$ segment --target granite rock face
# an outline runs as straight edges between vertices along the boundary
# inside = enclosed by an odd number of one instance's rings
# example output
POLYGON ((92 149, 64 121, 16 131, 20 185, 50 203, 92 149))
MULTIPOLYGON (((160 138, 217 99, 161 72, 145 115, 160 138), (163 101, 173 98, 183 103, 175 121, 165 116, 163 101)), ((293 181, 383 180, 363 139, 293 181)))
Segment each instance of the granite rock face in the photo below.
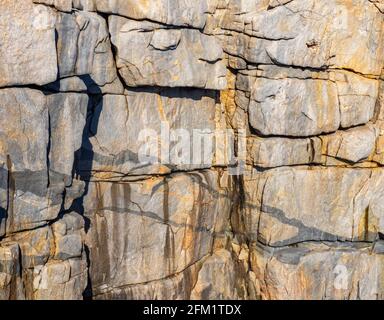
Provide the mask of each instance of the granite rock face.
POLYGON ((32 0, 16 1, 0 0, 0 236, 0 300, 31 299, 334 299, 384 299, 384 6, 381 0, 196 0, 32 0))
POLYGON ((117 67, 126 85, 131 87, 146 86, 175 87, 190 87, 221 90, 226 88, 226 69, 223 59, 223 50, 219 42, 215 37, 207 35, 195 29, 179 28, 167 28, 162 25, 149 22, 144 22, 111 16, 109 22, 112 43, 117 48, 117 67))
POLYGON ((231 206, 229 188, 222 187, 218 184, 227 182, 228 177, 220 177, 215 171, 204 171, 190 174, 179 173, 164 177, 128 183, 91 183, 85 204, 87 211, 86 216, 90 221, 89 239, 86 240, 89 245, 93 288, 95 295, 101 295, 105 293, 114 294, 116 289, 161 280, 182 272, 191 266, 209 257, 216 242, 225 237, 231 206), (125 234, 136 234, 140 236, 132 240, 127 238, 125 234), (156 260, 156 269, 152 267, 156 260))
POLYGON ((55 33, 56 13, 48 7, 40 5, 40 6, 33 5, 31 1, 22 1, 15 3, 14 1, 2 0, 1 2, 0 31, 2 35, 0 50, 0 87, 23 85, 42 85, 55 81, 58 70, 55 37, 55 33))
POLYGON ((383 267, 382 254, 372 253, 370 247, 336 247, 331 243, 313 245, 304 245, 297 248, 289 248, 279 249, 273 252, 261 251, 257 248, 252 250, 251 266, 257 292, 260 299, 274 299, 289 300, 293 299, 316 300, 332 299, 347 300, 370 300, 383 299, 383 267))

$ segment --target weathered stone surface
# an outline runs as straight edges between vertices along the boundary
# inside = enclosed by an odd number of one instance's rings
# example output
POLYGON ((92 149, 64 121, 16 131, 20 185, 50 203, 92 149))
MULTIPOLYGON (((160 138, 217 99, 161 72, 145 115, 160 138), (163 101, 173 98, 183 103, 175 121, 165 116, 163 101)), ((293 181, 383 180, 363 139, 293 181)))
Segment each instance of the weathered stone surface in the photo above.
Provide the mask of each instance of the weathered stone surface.
POLYGON ((230 201, 227 189, 230 185, 219 187, 219 176, 213 170, 200 173, 188 174, 178 174, 163 178, 157 178, 125 184, 101 183, 91 183, 89 192, 85 200, 86 215, 90 220, 91 228, 87 236, 87 245, 90 251, 92 280, 94 293, 113 290, 119 287, 156 281, 179 273, 211 254, 214 238, 223 238, 230 207, 230 201))
POLYGON ((250 116, 250 124, 259 132, 264 135, 307 136, 336 131, 340 124, 340 113, 338 103, 337 89, 335 85, 320 80, 305 80, 289 79, 279 80, 257 79, 255 83, 255 90, 252 94, 249 108, 250 116))
POLYGON ((58 10, 66 12, 71 12, 72 8, 72 0, 33 0, 34 3, 39 3, 44 4, 49 6, 53 6, 58 10))
POLYGON ((19 248, 20 252, 20 258, 21 262, 19 267, 25 269, 33 269, 34 267, 43 265, 48 262, 51 255, 52 250, 54 250, 54 234, 49 226, 45 226, 34 230, 16 233, 8 237, 6 241, 10 241, 12 243, 18 243, 19 248))
POLYGON ((241 282, 242 279, 237 276, 236 264, 230 252, 223 249, 216 252, 205 261, 198 275, 198 278, 190 297, 195 300, 229 300, 245 298, 246 296, 246 284, 241 282))
POLYGON ((219 43, 214 37, 206 35, 195 29, 171 29, 155 23, 130 20, 116 16, 110 16, 109 22, 112 44, 117 47, 117 67, 126 84, 131 87, 144 86, 189 87, 212 89, 220 90, 226 87, 226 69, 223 60, 223 52, 219 43))
POLYGON ((169 173, 176 170, 191 170, 211 167, 215 159, 212 155, 215 146, 214 131, 216 127, 216 93, 207 91, 178 89, 151 90, 127 90, 124 95, 105 95, 101 101, 96 101, 95 111, 89 120, 88 133, 89 139, 88 143, 83 143, 81 160, 78 165, 78 171, 85 175, 92 171, 104 179, 126 175, 159 174, 169 173), (212 143, 206 143, 212 147, 205 153, 212 157, 205 159, 204 150, 194 153, 192 148, 194 136, 197 140, 196 145, 202 141, 198 137, 205 137, 212 143), (146 154, 156 157, 143 163, 146 154), (188 142, 174 135, 183 133, 188 142), (110 130, 111 125, 115 128, 113 134, 110 130), (182 152, 183 146, 187 146, 187 151, 182 152), (156 150, 150 153, 151 149, 156 150))
POLYGON ((54 195, 54 190, 47 190, 48 178, 46 161, 47 157, 49 120, 45 96, 40 91, 25 89, 6 89, 0 90, 1 100, 0 116, 1 128, 1 153, 0 158, 2 170, 0 191, 2 200, 1 207, 5 210, 1 224, 1 236, 6 232, 14 232, 39 225, 57 216, 60 204, 54 195))
POLYGON ((274 246, 288 245, 306 241, 334 240, 351 241, 374 241, 383 228, 383 197, 382 193, 383 173, 381 169, 351 169, 339 168, 313 169, 305 168, 282 169, 264 173, 255 173, 254 177, 245 182, 246 201, 244 214, 247 221, 246 227, 251 238, 256 239, 267 245, 274 246))
POLYGON ((383 299, 383 255, 370 253, 370 248, 337 247, 333 245, 322 245, 310 245, 297 248, 284 248, 269 253, 256 248, 252 250, 251 261, 252 269, 256 277, 255 285, 258 295, 261 299, 284 300, 300 299, 311 300, 337 299, 370 300, 383 299))
MULTIPOLYGON (((378 92, 378 81, 363 78, 352 73, 330 73, 329 80, 304 78, 306 74, 301 75, 302 79, 295 74, 283 78, 285 74, 274 74, 272 78, 257 78, 251 86, 251 99, 249 107, 249 119, 252 127, 263 135, 302 136, 309 136, 332 132, 340 128, 347 128, 366 123, 373 118, 378 92)), ((246 89, 250 84, 240 82, 237 85, 246 89)), ((268 76, 268 71, 260 74, 268 76)))
POLYGON ((337 86, 339 101, 341 120, 341 127, 346 128, 366 123, 372 119, 374 114, 376 102, 378 98, 379 90, 379 82, 371 79, 367 79, 358 75, 349 73, 335 73, 331 75, 331 79, 335 81, 337 86))
POLYGON ((14 88, 12 89, 4 89, 0 90, 1 100, 1 106, 0 110, 1 114, 0 120, 1 136, 1 153, 0 155, 2 163, 7 163, 7 157, 15 172, 16 171, 28 170, 33 171, 43 171, 46 167, 46 158, 48 141, 49 137, 46 134, 49 126, 48 113, 46 98, 40 91, 28 89, 14 88), (24 127, 19 127, 21 122, 24 127), (25 151, 31 150, 30 153, 25 151))
POLYGON ((75 152, 81 148, 83 135, 85 128, 89 99, 87 95, 74 93, 70 93, 62 94, 60 93, 47 96, 47 100, 50 119, 50 128, 51 134, 50 145, 49 162, 50 176, 51 180, 64 179, 66 186, 70 186, 72 182, 72 174, 74 162, 75 152))
POLYGON ((330 165, 335 163, 333 159, 356 163, 370 158, 373 154, 375 150, 377 137, 378 139, 379 128, 370 126, 363 126, 354 128, 344 131, 340 131, 333 135, 321 137, 322 142, 327 145, 327 148, 321 153, 327 157, 326 164, 330 165))
POLYGON ((379 134, 380 130, 378 126, 367 125, 346 130, 340 130, 333 134, 325 135, 321 135, 317 137, 298 139, 282 138, 278 137, 262 138, 254 136, 248 137, 248 162, 255 167, 268 168, 287 166, 309 164, 337 165, 344 166, 348 164, 353 164, 377 158, 377 154, 376 141, 380 138, 379 134))
POLYGON ((0 235, 34 228, 56 218, 59 213, 64 200, 64 189, 68 187, 66 196, 68 203, 81 196, 81 192, 76 192, 76 188, 81 191, 81 184, 72 181, 72 174, 75 150, 80 149, 88 101, 87 97, 75 94, 65 95, 51 95, 47 97, 37 90, 18 88, 20 89, 6 89, 0 90, 2 104, 0 121, 1 122, 0 137, 1 155, 0 153, 1 173, 0 195, 2 211, 0 225, 0 235))
MULTIPOLYGON (((30 231, 20 232, 13 235, 5 240, 0 250, 0 295, 1 299, 47 299, 51 300, 72 299, 81 299, 87 282, 87 266, 85 257, 80 248, 80 252, 74 260, 70 255, 65 256, 53 255, 63 248, 60 244, 61 236, 57 231, 56 221, 53 228, 47 226, 30 231)), ((79 245, 72 242, 72 246, 71 250, 79 245)), ((76 228, 81 228, 81 223, 76 223, 76 228)), ((80 237, 79 242, 81 249, 83 241, 80 237)), ((66 216, 64 220, 69 220, 66 216)))
POLYGON ((185 300, 193 299, 197 300, 204 299, 243 299, 247 297, 245 290, 245 278, 239 278, 237 275, 236 262, 233 261, 231 254, 222 248, 211 256, 192 265, 183 272, 162 280, 154 281, 146 283, 121 287, 96 295, 96 299, 112 299, 116 298, 131 299, 139 299, 152 300, 156 299, 163 300, 185 300))
POLYGON ((125 0, 112 1, 104 0, 94 0, 98 11, 103 12, 116 14, 137 20, 149 20, 163 23, 168 25, 183 26, 198 28, 203 28, 206 21, 205 13, 213 10, 214 1, 206 0, 200 0, 192 2, 184 0, 156 0, 151 2, 147 1, 125 0))
POLYGON ((184 0, 156 0, 151 2, 147 1, 127 0, 38 0, 34 0, 35 3, 42 3, 53 6, 60 11, 70 12, 74 8, 86 11, 97 11, 103 13, 112 14, 122 16, 136 20, 149 20, 172 26, 181 26, 202 29, 206 23, 206 14, 214 12, 216 5, 216 1, 206 0, 200 0, 192 2, 184 0))
POLYGON ((0 32, 2 35, 0 49, 0 87, 16 85, 34 84, 41 85, 49 83, 57 79, 57 59, 55 43, 55 33, 54 26, 56 17, 52 10, 45 6, 32 4, 32 0, 19 1, 3 0, 0 3, 1 10, 0 15, 0 32))
POLYGON ((34 287, 35 293, 34 291, 33 299, 40 300, 77 300, 82 299, 83 295, 82 295, 87 283, 87 272, 85 259, 82 260, 78 259, 72 259, 70 260, 61 262, 59 261, 53 261, 34 271, 35 275, 33 279, 34 287))
MULTIPOLYGON (((31 295, 30 299, 45 300, 49 299, 60 300, 77 300, 82 299, 88 282, 88 274, 87 259, 83 248, 84 228, 84 218, 76 213, 65 214, 60 220, 53 223, 49 231, 50 236, 49 240, 50 244, 49 260, 44 263, 35 263, 31 271, 33 280, 33 291, 26 294, 31 295)), ((36 251, 27 251, 36 262, 36 251)), ((23 281, 28 284, 28 277, 23 281)), ((26 234, 34 234, 34 230, 26 234)), ((40 246, 36 246, 36 250, 40 250, 40 246)), ((25 259, 23 253, 23 260, 25 259)))
POLYGON ((108 94, 113 94, 120 95, 124 94, 124 88, 118 76, 111 83, 107 83, 103 86, 99 86, 91 77, 85 76, 71 76, 69 77, 60 79, 46 86, 47 89, 55 92, 74 93, 72 92, 83 93, 88 93, 93 95, 108 94))
MULTIPOLYGON (((240 56, 252 63, 265 64, 275 63, 280 65, 322 69, 327 68, 348 69, 368 75, 380 75, 383 62, 383 53, 384 47, 381 40, 383 33, 383 24, 382 13, 372 4, 364 0, 342 1, 338 0, 326 1, 309 0, 311 1, 292 1, 268 10, 268 5, 251 14, 246 14, 239 22, 227 19, 225 28, 243 32, 234 35, 235 41, 230 37, 224 39, 224 47, 227 52, 235 56, 240 56)), ((256 6, 261 4, 262 2, 256 2, 256 6)))
POLYGON ((25 297, 22 292, 22 284, 19 277, 20 270, 20 266, 19 247, 17 243, 10 243, 5 245, 0 246, 0 300, 20 299, 24 299, 25 297))
POLYGON ((56 86, 59 91, 71 91, 71 87, 85 86, 88 91, 95 94, 100 93, 103 87, 106 86, 112 87, 106 90, 114 93, 113 89, 118 90, 120 85, 112 52, 107 23, 104 18, 95 13, 78 11, 73 14, 62 13, 58 14, 58 18, 56 23, 58 60, 59 74, 60 78, 67 78, 75 75, 80 76, 79 80, 73 84, 74 80, 62 79, 56 86), (114 83, 113 88, 110 84, 114 83))
POLYGON ((270 168, 293 165, 308 164, 322 161, 318 157, 316 151, 321 150, 321 143, 319 139, 300 139, 278 138, 259 138, 254 136, 247 139, 248 146, 247 151, 249 163, 255 167, 270 168), (316 141, 320 145, 315 145, 316 141))
POLYGON ((73 213, 68 214, 64 215, 62 219, 56 222, 53 226, 55 245, 55 260, 66 260, 74 258, 81 258, 83 251, 83 240, 84 218, 76 213, 73 213))
POLYGON ((0 299, 331 299, 384 299, 383 277, 384 229, 384 0, 152 0, 34 0, 16 1, 0 0, 0 223, 0 299))
POLYGON ((95 300, 109 300, 113 299, 136 300, 186 300, 190 299, 190 295, 198 273, 199 268, 201 263, 199 262, 192 265, 184 271, 180 273, 161 280, 145 283, 133 285, 128 285, 115 288, 106 288, 104 290, 93 292, 95 300))
POLYGON ((383 13, 384 11, 384 4, 382 0, 368 0, 371 2, 376 6, 381 13, 383 13))

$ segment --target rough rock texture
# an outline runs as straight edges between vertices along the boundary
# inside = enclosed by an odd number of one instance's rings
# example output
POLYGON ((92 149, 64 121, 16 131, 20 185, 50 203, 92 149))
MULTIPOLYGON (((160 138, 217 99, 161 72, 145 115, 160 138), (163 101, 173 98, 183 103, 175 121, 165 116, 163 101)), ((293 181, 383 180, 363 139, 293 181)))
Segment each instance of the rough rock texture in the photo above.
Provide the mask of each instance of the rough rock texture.
POLYGON ((21 1, 1 0, 1 14, 0 31, 2 35, 0 50, 0 87, 6 86, 29 85, 33 84, 42 85, 56 80, 58 70, 55 37, 55 31, 56 15, 49 7, 32 5, 32 1, 21 1))
POLYGON ((129 20, 121 17, 111 16, 109 22, 112 42, 117 50, 117 67, 126 85, 133 87, 142 86, 183 87, 192 87, 221 90, 226 88, 226 69, 223 60, 223 50, 215 37, 206 35, 195 29, 187 29, 165 28, 159 24, 129 20))
POLYGON ((0 299, 384 299, 384 1, 378 0, 30 0, 18 1, 0 0, 0 299), (196 159, 193 153, 202 141, 211 142, 196 159), (224 129, 232 130, 235 146, 222 134, 224 129))

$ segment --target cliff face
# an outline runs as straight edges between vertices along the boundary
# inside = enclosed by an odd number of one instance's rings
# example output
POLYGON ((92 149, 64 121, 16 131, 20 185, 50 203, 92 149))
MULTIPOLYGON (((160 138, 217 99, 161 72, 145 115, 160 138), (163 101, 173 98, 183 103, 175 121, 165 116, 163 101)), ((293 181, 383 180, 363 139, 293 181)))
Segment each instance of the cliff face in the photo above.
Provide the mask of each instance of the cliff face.
POLYGON ((384 299, 384 0, 51 0, 0 1, 0 299, 384 299))

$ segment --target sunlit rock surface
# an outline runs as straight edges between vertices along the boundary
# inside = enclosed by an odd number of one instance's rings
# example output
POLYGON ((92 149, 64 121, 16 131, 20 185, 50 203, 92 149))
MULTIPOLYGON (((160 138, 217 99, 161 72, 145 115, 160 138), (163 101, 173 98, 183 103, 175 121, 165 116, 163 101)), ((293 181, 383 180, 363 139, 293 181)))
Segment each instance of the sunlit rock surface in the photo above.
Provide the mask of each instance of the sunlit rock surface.
POLYGON ((384 299, 384 3, 380 0, 154 0, 0 0, 0 299, 223 299, 384 299))

